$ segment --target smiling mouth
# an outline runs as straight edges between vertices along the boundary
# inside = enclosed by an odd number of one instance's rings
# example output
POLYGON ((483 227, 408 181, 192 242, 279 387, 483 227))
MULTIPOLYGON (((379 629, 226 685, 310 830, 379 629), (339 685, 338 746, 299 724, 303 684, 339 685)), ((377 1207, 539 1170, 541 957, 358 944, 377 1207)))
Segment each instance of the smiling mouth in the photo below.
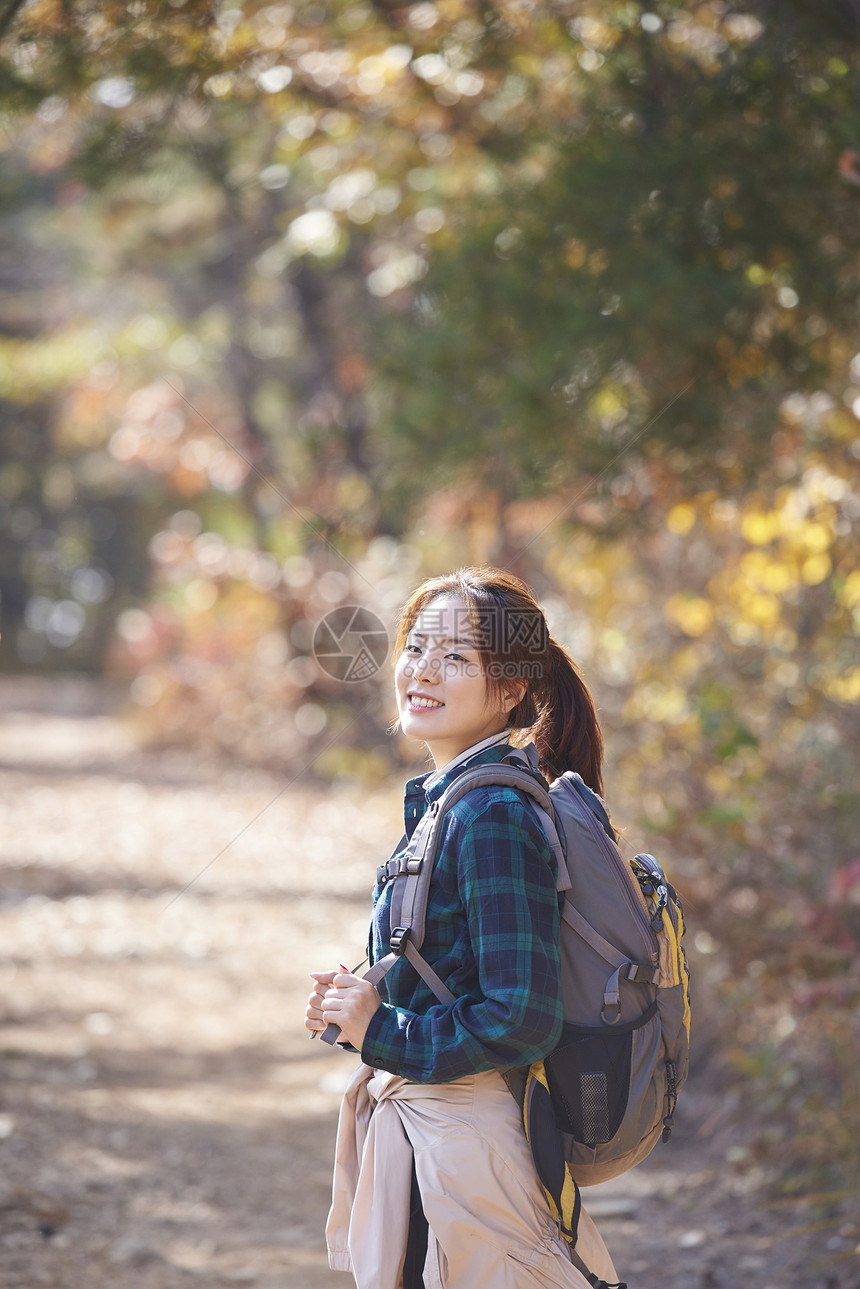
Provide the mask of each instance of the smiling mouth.
POLYGON ((410 707, 421 710, 430 710, 438 708, 444 705, 441 701, 420 695, 408 694, 407 697, 410 707))

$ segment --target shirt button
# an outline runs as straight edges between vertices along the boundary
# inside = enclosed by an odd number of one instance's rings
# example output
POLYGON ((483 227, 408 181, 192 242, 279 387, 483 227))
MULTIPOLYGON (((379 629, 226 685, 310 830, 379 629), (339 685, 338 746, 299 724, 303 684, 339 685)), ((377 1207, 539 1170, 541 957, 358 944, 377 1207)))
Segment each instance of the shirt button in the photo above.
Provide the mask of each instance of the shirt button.
POLYGON ((373 1061, 373 1065, 377 1068, 383 1068, 384 1061, 380 1058, 375 1058, 373 1061))

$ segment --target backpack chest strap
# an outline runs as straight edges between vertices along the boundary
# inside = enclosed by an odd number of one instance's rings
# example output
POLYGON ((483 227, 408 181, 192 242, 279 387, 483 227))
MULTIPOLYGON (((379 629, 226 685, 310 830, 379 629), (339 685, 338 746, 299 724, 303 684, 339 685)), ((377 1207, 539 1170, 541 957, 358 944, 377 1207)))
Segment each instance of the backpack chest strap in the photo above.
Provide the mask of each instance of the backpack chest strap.
POLYGON ((383 887, 390 881, 402 876, 419 873, 421 868, 422 860, 421 856, 407 854, 397 856, 390 859, 384 864, 377 867, 377 883, 383 887))

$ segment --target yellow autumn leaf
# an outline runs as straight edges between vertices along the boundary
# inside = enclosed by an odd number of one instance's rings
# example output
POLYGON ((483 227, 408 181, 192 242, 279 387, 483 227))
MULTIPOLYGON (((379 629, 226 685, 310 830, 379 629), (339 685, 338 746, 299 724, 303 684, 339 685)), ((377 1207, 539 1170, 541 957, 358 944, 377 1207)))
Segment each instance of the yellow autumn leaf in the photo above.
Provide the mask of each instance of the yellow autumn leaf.
POLYGON ((619 412, 624 413, 627 407, 627 400, 625 392, 617 386, 609 385, 599 390, 592 400, 591 406, 600 417, 609 418, 616 416, 619 412))
POLYGON ((586 260, 588 252, 585 243, 579 239, 573 238, 568 241, 565 246, 564 257, 564 261, 571 269, 578 269, 582 267, 586 260))
POLYGON ((780 602, 773 596, 757 593, 753 593, 743 596, 743 619, 756 626, 768 628, 776 626, 780 619, 780 602))
POLYGON ((808 522, 803 527, 799 535, 802 544, 810 553, 818 553, 828 550, 831 542, 831 531, 825 524, 818 522, 808 522))
POLYGON ((834 701, 854 703, 860 702, 860 667, 854 667, 842 676, 834 676, 827 679, 822 686, 826 695, 834 701))
POLYGON ((744 554, 739 561, 739 565, 743 578, 750 583, 759 583, 769 563, 767 555, 763 551, 755 550, 744 554))
POLYGON ((771 275, 765 267, 756 263, 754 263, 748 266, 745 276, 750 283, 754 286, 763 286, 771 280, 771 275))
POLYGON ((760 631, 755 625, 747 621, 741 620, 737 620, 729 627, 729 636, 733 643, 742 647, 746 647, 756 642, 760 636, 760 631))
POLYGON ((797 575, 794 564, 770 558, 761 550, 747 552, 741 559, 740 564, 742 580, 735 585, 734 592, 740 599, 745 592, 757 593, 762 591, 778 595, 797 585, 797 575))
POLYGON ((764 590, 776 595, 780 595, 796 585, 797 579, 795 569, 784 562, 770 561, 761 572, 761 585, 764 590))
POLYGON ((705 633, 712 625, 714 618, 713 609, 709 601, 701 597, 686 597, 682 595, 674 595, 667 600, 664 609, 667 618, 678 626, 687 636, 698 637, 705 633))
POLYGON ((815 554, 809 556, 803 563, 801 567, 801 576, 805 584, 812 586, 820 584, 828 577, 832 569, 832 563, 828 554, 815 554))
POLYGON ((695 508, 688 503, 680 503, 671 508, 666 517, 666 526, 669 531, 677 535, 683 535, 690 531, 696 521, 697 515, 695 508))
POLYGON ((743 517, 741 524, 742 536, 748 541, 755 545, 765 545, 772 541, 779 531, 779 516, 774 512, 751 512, 743 517))
POLYGON ((625 709, 625 716, 634 719, 646 719, 656 723, 677 725, 683 722, 689 715, 685 692, 678 686, 661 684, 656 681, 641 687, 632 697, 625 709))
POLYGON ((854 571, 847 576, 839 594, 839 598, 846 607, 853 608, 860 604, 860 571, 854 571))

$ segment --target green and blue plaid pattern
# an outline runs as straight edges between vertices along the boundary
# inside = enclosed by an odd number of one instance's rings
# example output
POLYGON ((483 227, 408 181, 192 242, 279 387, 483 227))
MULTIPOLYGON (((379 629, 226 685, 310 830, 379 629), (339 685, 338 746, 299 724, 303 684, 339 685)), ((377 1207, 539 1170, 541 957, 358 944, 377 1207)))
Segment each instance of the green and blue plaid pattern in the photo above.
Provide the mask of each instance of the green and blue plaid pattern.
MULTIPOLYGON (((528 1065, 549 1053, 559 1041, 562 1023, 556 862, 539 822, 521 791, 495 785, 472 790, 446 814, 429 892, 426 933, 421 952, 457 998, 454 1007, 442 1006, 405 957, 392 967, 379 986, 383 1003, 371 1020, 360 1056, 365 1063, 420 1083, 444 1083, 491 1068, 528 1065)), ((508 749, 505 744, 488 747, 452 769, 424 792, 428 773, 406 782, 404 805, 405 832, 409 838, 426 809, 466 767, 501 761, 508 749)), ((389 953, 391 882, 375 888, 369 952, 373 962, 389 953)))

